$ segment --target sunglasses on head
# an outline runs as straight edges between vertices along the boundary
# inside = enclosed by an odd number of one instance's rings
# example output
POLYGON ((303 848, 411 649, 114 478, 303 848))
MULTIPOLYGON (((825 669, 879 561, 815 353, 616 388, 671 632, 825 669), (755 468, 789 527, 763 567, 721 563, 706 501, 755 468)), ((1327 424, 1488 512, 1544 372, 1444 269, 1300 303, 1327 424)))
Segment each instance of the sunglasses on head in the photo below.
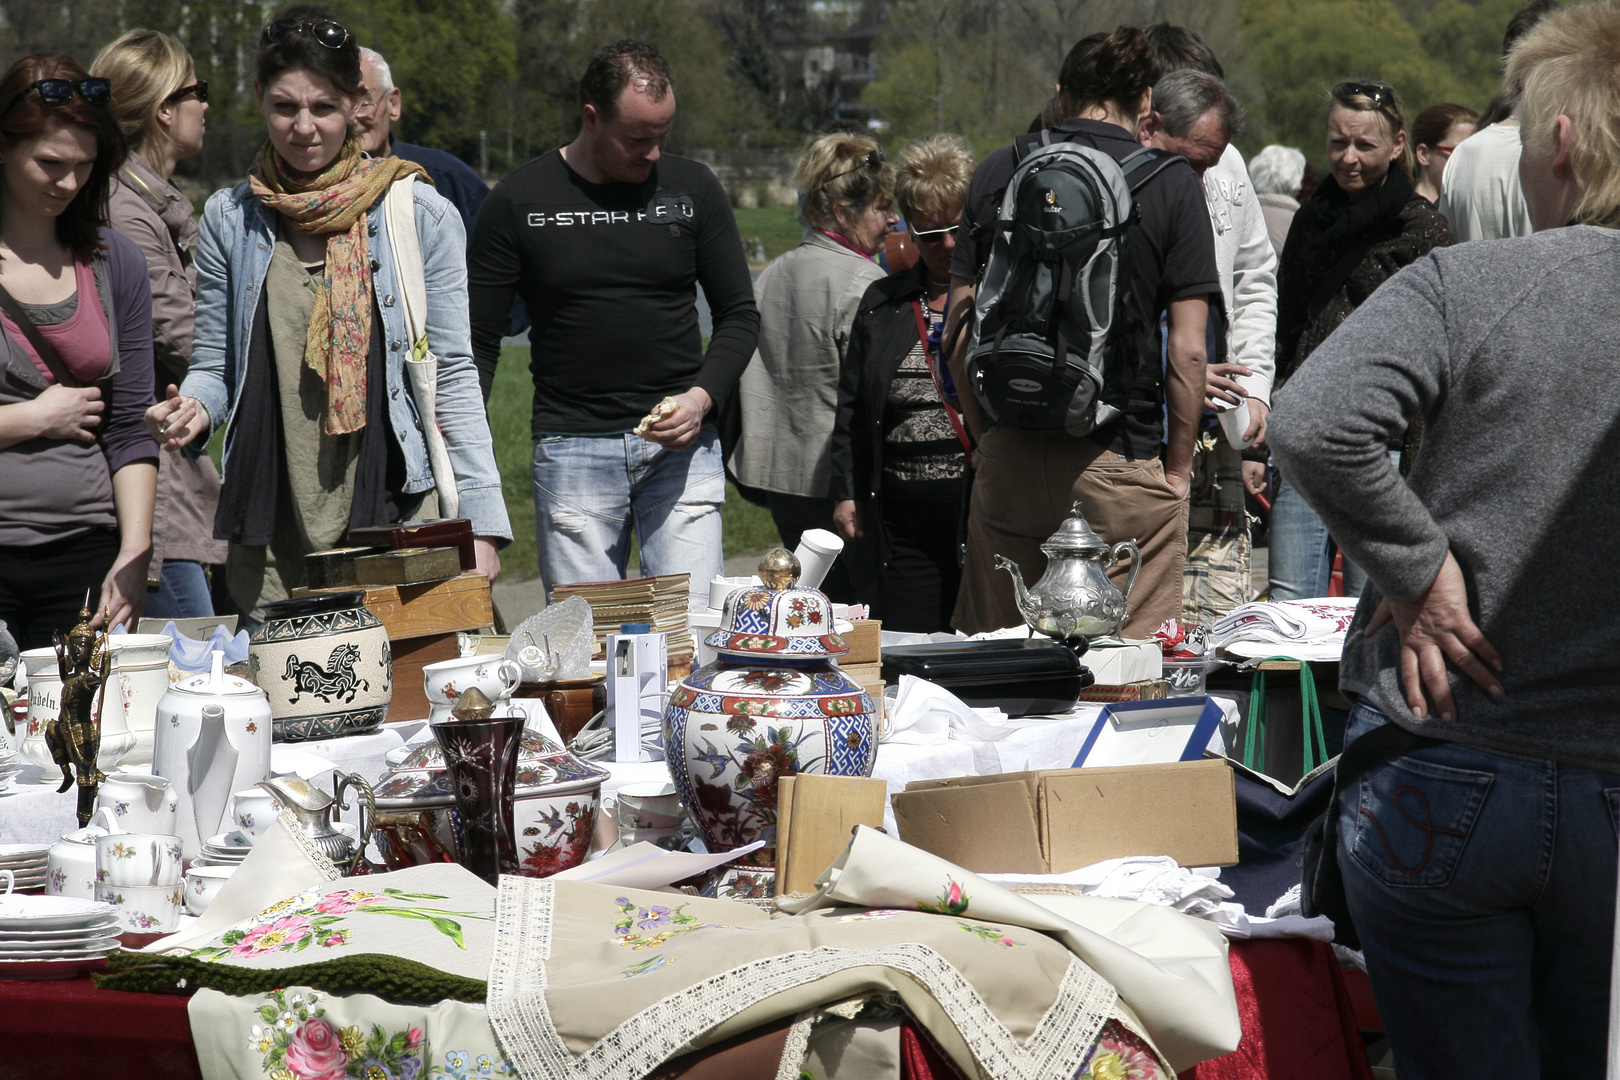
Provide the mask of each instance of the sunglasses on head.
POLYGON ((1371 99, 1379 108, 1393 108, 1395 104, 1395 94, 1394 89, 1386 85, 1375 83, 1344 82, 1334 88, 1331 95, 1335 99, 1354 97, 1365 97, 1371 99))
POLYGON ((265 36, 272 44, 280 44, 301 33, 306 33, 322 46, 332 49, 342 48, 350 39, 350 32, 338 22, 328 20, 277 19, 265 27, 265 36))
POLYGON ((198 80, 192 84, 180 88, 165 97, 164 102, 173 103, 189 95, 194 95, 198 102, 205 104, 208 100, 208 84, 206 80, 198 80))
POLYGON ((864 169, 874 172, 880 171, 886 161, 882 149, 868 151, 860 162, 852 167, 828 177, 822 182, 823 186, 843 177, 864 169))
POLYGON ((50 78, 37 80, 14 98, 11 104, 14 105, 29 93, 37 90, 44 105, 54 107, 68 105, 75 90, 85 102, 97 106, 104 106, 109 102, 111 84, 107 78, 92 77, 80 80, 50 78))

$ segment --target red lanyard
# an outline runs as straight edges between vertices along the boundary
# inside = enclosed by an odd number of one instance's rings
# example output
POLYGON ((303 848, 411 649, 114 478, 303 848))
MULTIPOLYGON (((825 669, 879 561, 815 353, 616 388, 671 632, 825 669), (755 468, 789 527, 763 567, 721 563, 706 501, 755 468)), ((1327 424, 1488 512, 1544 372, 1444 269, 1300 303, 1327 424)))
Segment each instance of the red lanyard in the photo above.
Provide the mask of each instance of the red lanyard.
POLYGON ((938 367, 941 361, 934 353, 930 345, 928 323, 923 314, 923 306, 920 300, 913 300, 913 307, 919 338, 923 349, 925 362, 933 381, 940 402, 946 413, 966 454, 971 458, 973 448, 971 440, 958 413, 947 401, 938 367))

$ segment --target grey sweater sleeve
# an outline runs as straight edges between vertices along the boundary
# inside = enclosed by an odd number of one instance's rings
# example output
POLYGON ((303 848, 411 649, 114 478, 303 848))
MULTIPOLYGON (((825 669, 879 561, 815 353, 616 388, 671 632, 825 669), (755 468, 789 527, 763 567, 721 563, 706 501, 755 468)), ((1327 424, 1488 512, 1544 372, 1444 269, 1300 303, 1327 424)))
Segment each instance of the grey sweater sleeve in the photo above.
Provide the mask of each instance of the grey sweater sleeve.
POLYGON ((1450 365, 1446 312, 1439 266, 1428 256, 1389 279, 1315 351, 1279 394, 1267 434, 1284 475, 1306 498, 1350 559, 1366 570, 1384 596, 1397 601, 1415 600, 1431 585, 1448 550, 1448 538, 1429 510, 1401 477, 1387 450, 1400 441, 1412 416, 1427 414, 1446 394, 1450 365))

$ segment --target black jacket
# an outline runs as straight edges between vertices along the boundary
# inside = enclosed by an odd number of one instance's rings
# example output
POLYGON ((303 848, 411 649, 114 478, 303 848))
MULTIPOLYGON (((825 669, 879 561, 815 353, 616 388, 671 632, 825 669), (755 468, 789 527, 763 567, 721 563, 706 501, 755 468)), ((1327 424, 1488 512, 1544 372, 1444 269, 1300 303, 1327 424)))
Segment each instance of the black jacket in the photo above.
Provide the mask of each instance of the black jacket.
POLYGON ((882 420, 890 384, 901 362, 919 341, 913 302, 926 296, 925 270, 920 261, 910 269, 874 282, 864 294, 853 325, 841 368, 836 421, 831 443, 831 500, 870 501, 880 491, 883 441, 882 420))

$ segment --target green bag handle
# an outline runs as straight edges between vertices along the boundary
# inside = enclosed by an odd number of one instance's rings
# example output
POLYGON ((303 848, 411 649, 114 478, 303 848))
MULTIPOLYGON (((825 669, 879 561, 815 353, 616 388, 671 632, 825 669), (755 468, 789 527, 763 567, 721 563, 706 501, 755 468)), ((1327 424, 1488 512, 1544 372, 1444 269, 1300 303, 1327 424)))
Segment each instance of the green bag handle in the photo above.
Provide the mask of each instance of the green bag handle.
MULTIPOLYGON (((1325 762, 1328 758, 1319 700, 1311 667, 1308 662, 1299 661, 1303 732, 1302 775, 1308 774, 1325 762)), ((1252 682, 1242 762, 1246 768, 1264 773, 1264 762, 1266 699, 1266 670, 1257 667, 1252 682)), ((1294 660, 1290 656, 1267 657, 1264 662, 1272 660, 1294 660)))

